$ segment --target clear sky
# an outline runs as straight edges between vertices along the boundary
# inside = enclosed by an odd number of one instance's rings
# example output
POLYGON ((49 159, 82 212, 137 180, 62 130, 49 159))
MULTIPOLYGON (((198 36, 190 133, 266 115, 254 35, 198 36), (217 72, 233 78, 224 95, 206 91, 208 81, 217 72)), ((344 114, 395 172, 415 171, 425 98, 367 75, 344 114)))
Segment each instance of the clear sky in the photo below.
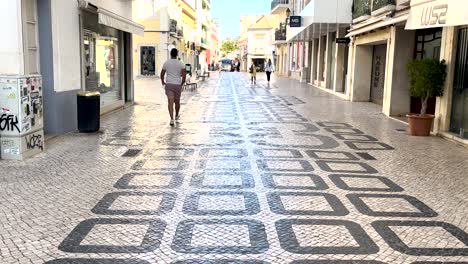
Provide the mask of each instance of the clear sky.
POLYGON ((212 18, 218 18, 220 23, 220 30, 221 38, 224 39, 228 37, 235 37, 239 36, 240 32, 240 16, 248 14, 269 14, 271 10, 271 0, 211 0, 211 13, 212 18))

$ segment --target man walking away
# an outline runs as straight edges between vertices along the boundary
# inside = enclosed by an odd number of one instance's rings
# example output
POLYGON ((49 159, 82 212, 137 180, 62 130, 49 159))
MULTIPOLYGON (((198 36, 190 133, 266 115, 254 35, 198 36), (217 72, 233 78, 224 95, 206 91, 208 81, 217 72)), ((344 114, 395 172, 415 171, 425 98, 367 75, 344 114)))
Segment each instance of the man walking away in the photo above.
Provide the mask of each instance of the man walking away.
POLYGON ((266 65, 265 70, 267 76, 267 80, 269 84, 270 82, 271 74, 273 71, 273 66, 271 60, 272 59, 269 59, 266 65))
POLYGON ((178 50, 174 48, 170 52, 171 59, 167 60, 164 64, 160 75, 161 81, 163 86, 165 86, 165 91, 168 101, 168 109, 171 120, 169 125, 174 126, 175 122, 174 117, 174 105, 175 103, 176 120, 179 120, 180 102, 182 87, 186 80, 186 72, 185 67, 177 58, 178 54, 178 50), (164 78, 167 73, 167 79, 164 78))

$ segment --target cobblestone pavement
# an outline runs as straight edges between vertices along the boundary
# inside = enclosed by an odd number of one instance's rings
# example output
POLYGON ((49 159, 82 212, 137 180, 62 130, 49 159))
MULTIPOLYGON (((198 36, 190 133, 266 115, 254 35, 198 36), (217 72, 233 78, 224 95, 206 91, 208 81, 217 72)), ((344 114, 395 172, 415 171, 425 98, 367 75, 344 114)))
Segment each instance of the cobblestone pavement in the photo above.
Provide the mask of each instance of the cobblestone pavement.
POLYGON ((175 128, 169 128, 163 93, 156 80, 136 81, 139 104, 103 118, 102 132, 90 135, 74 133, 48 140, 46 152, 24 162, 0 161, 0 263, 25 263, 72 264, 223 263, 367 264, 388 263, 468 263, 468 149, 437 137, 423 138, 410 137, 404 132, 405 126, 380 114, 379 106, 369 103, 350 103, 296 82, 278 79, 269 87, 263 79, 252 87, 244 73, 224 73, 211 77, 197 91, 184 93, 182 118, 175 128))

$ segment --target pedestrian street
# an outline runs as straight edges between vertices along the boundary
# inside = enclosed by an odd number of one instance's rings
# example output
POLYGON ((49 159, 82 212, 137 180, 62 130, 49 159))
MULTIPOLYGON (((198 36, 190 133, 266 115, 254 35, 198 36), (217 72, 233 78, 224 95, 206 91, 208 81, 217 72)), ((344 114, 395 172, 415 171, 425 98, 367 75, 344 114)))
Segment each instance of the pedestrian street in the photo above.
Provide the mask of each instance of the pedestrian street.
POLYGON ((45 152, 23 162, 2 160, 0 174, 0 263, 95 264, 203 263, 270 264, 397 264, 468 263, 468 149, 438 137, 422 138, 408 136, 405 124, 384 116, 377 105, 370 103, 351 103, 305 84, 276 77, 268 85, 262 73, 258 73, 257 85, 252 85, 247 73, 224 72, 212 74, 193 91, 183 91, 180 120, 171 128, 163 90, 156 79, 135 80, 136 104, 102 118, 100 132, 89 134, 75 132, 48 139, 45 152))

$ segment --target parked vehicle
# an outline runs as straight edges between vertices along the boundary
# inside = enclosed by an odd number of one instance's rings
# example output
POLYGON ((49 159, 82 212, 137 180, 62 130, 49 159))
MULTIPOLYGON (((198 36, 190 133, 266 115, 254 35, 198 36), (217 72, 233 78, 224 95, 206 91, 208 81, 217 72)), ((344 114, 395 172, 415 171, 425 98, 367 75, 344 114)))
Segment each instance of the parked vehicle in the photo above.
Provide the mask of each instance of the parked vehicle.
POLYGON ((225 58, 227 59, 221 59, 220 62, 221 67, 221 71, 230 71, 228 72, 232 71, 232 61, 233 60, 225 58))

